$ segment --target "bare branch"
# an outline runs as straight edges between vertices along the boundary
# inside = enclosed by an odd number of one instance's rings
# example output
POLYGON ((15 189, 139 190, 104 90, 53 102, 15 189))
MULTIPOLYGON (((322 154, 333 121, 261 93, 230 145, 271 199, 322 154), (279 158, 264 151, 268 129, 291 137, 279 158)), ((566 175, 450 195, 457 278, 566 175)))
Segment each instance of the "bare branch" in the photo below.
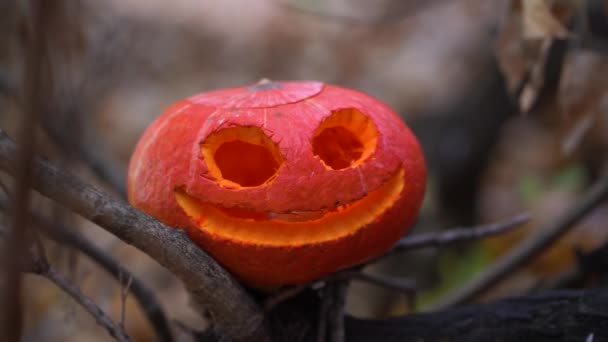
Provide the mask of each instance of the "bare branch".
POLYGON ((525 239, 519 246, 508 253, 470 282, 432 305, 432 310, 437 310, 466 302, 491 287, 539 254, 567 232, 579 221, 608 197, 608 176, 603 176, 587 192, 583 194, 577 203, 558 217, 546 227, 539 229, 536 234, 525 239))
POLYGON ((349 279, 363 281, 395 291, 409 295, 416 292, 418 288, 415 281, 405 278, 400 278, 384 275, 374 274, 374 275, 355 270, 349 270, 336 273, 334 279, 349 279))
MULTIPOLYGON (((237 340, 267 340, 269 336, 264 325, 264 317, 261 309, 236 281, 208 255, 201 249, 192 243, 183 231, 166 226, 157 220, 68 174, 49 163, 37 158, 34 162, 34 189, 46 196, 59 202, 84 217, 99 225, 125 242, 134 246, 153 258, 172 272, 184 282, 200 312, 210 311, 216 329, 228 339, 237 340)), ((18 151, 16 146, 4 132, 0 130, 0 168, 14 175, 16 171, 15 164, 18 151)))
MULTIPOLYGON (((35 231, 30 231, 31 239, 28 239, 25 249, 21 252, 21 257, 14 262, 18 267, 20 271, 37 275, 42 276, 48 279, 78 302, 83 308, 93 316, 99 325, 103 327, 116 341, 123 342, 130 342, 131 340, 122 327, 113 322, 111 318, 93 302, 93 301, 80 291, 78 287, 65 278, 48 263, 43 245, 35 231)), ((6 238, 4 227, 0 225, 0 237, 6 238)))
MULTIPOLYGON (((71 227, 62 226, 58 223, 53 222, 39 214, 32 212, 30 214, 35 225, 44 233, 49 237, 59 243, 65 244, 82 252, 103 268, 111 275, 118 280, 123 288, 131 291, 156 332, 159 341, 168 342, 173 341, 173 337, 168 320, 155 293, 141 280, 120 264, 116 260, 71 227), (124 286, 121 277, 129 279, 129 286, 124 286)), ((0 210, 9 210, 9 204, 0 196, 0 210)))
POLYGON ((57 224, 53 224, 39 215, 33 214, 33 220, 38 226, 43 227, 45 232, 52 238, 60 243, 64 243, 80 251, 97 263, 116 279, 123 277, 129 279, 129 286, 123 287, 133 293, 134 297, 138 302, 154 329, 160 341, 168 342, 173 340, 173 338, 168 319, 155 293, 146 284, 127 269, 118 263, 112 256, 105 253, 105 252, 83 236, 72 229, 68 227, 61 227, 57 224))
POLYGON ((105 328, 105 329, 116 341, 123 342, 128 342, 132 340, 129 337, 119 325, 112 321, 113 320, 89 298, 81 292, 79 288, 70 282, 54 269, 54 268, 50 266, 39 275, 43 276, 51 281, 69 295, 87 311, 94 317, 98 324, 105 328))
POLYGON ((451 244, 482 239, 489 236, 496 235, 509 231, 530 220, 530 214, 521 214, 502 222, 493 223, 469 228, 454 228, 445 231, 421 234, 417 234, 403 238, 399 241, 391 251, 384 256, 419 248, 442 247, 451 244))

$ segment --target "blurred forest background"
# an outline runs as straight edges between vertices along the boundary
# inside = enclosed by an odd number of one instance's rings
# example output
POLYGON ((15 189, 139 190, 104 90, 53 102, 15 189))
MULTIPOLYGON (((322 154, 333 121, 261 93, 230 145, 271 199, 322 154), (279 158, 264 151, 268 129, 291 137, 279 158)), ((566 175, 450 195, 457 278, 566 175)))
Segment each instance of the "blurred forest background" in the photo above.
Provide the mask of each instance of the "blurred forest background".
MULTIPOLYGON (((389 0, 232 0, 214 1, 192 0, 66 0, 47 7, 54 9, 40 34, 45 44, 44 55, 27 57, 24 31, 30 14, 27 2, 3 1, 0 5, 0 84, 0 127, 16 138, 24 107, 19 96, 30 60, 39 63, 43 76, 40 120, 31 127, 36 152, 98 186, 123 197, 126 166, 137 139, 149 123, 173 102, 199 92, 255 82, 262 78, 281 80, 318 80, 365 91, 388 103, 414 130, 423 144, 431 176, 423 212, 411 234, 499 221, 527 212, 533 217, 525 225, 505 234, 478 242, 398 254, 367 269, 369 273, 416 280, 418 290, 415 297, 363 282, 354 282, 349 291, 346 311, 358 317, 384 317, 428 308, 579 201, 581 194, 605 173, 608 140, 608 1, 584 0, 443 0, 411 1, 389 0)), ((150 258, 91 223, 40 196, 32 198, 35 212, 80 232, 154 289, 177 330, 203 329, 206 325, 189 306, 188 295, 179 281, 150 258)), ((608 239, 608 205, 600 205, 542 254, 478 297, 479 301, 529 293, 548 286, 581 263, 587 253, 603 245, 608 239)), ((111 338, 72 300, 50 283, 32 275, 24 276, 25 341, 107 341, 111 338)), ((127 332, 138 341, 154 340, 154 331, 130 295, 124 308, 125 287, 77 251, 46 237, 44 242, 49 260, 117 321, 124 322, 127 332)), ((559 286, 594 286, 606 280, 594 272, 559 286)), ((10 186, 13 179, 0 173, 0 181, 10 186)), ((0 220, 7 225, 6 214, 0 220)))

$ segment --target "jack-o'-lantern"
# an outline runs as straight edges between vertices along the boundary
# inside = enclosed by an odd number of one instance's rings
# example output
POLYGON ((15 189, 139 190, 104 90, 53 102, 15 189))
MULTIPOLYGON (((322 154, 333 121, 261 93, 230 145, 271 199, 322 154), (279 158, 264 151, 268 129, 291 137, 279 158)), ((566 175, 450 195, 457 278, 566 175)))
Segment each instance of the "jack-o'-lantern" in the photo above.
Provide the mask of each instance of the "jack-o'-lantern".
POLYGON ((264 81, 254 85, 199 94, 174 104, 149 127, 140 140, 130 162, 128 192, 132 204, 169 225, 184 229, 192 240, 241 280, 253 286, 268 287, 306 282, 375 257, 387 250, 413 223, 422 201, 426 176, 422 152, 413 134, 391 109, 379 101, 361 92, 316 82, 276 82, 264 81))

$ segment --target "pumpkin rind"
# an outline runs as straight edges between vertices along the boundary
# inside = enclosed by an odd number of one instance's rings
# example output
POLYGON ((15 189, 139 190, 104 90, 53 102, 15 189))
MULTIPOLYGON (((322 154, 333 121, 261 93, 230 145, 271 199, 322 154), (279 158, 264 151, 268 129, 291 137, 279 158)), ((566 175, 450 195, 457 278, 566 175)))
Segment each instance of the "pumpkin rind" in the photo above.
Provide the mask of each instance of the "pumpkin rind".
POLYGON ((371 258, 387 250, 405 232, 417 215, 424 193, 426 174, 422 152, 413 134, 393 111, 379 101, 361 92, 317 82, 278 82, 266 88, 253 89, 249 86, 200 94, 179 102, 167 109, 144 133, 130 161, 128 184, 129 199, 132 204, 169 225, 185 229, 191 238, 240 279, 256 286, 272 286, 305 282, 371 258), (346 235, 333 240, 302 244, 296 241, 282 245, 256 243, 203 230, 177 203, 175 191, 183 191, 189 196, 221 208, 234 208, 262 213, 323 212, 343 204, 354 203, 384 184, 399 171, 403 173, 403 189, 395 203, 371 222, 346 235), (208 137, 221 130, 235 127, 256 127, 277 146, 282 159, 275 175, 266 183, 255 186, 241 186, 218 182, 218 172, 212 172, 201 151, 202 145, 208 137), (370 118, 378 134, 373 151, 357 164, 337 170, 327 166, 313 150, 313 140, 320 124, 338 110, 357 110, 370 118))

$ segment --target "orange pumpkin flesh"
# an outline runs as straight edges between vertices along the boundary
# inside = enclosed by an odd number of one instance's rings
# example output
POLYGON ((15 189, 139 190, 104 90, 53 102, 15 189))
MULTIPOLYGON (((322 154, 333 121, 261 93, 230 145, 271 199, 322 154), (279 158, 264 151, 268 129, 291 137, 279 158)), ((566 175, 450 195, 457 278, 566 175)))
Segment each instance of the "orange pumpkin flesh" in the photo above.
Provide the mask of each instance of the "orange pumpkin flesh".
POLYGON ((362 93, 317 82, 273 82, 200 94, 173 105, 146 130, 132 156, 129 172, 129 198, 132 204, 170 225, 185 229, 193 241, 210 253, 238 278, 254 286, 267 287, 306 282, 381 254, 398 239, 415 219, 423 197, 426 175, 422 154, 415 138, 404 124, 387 106, 362 93))

